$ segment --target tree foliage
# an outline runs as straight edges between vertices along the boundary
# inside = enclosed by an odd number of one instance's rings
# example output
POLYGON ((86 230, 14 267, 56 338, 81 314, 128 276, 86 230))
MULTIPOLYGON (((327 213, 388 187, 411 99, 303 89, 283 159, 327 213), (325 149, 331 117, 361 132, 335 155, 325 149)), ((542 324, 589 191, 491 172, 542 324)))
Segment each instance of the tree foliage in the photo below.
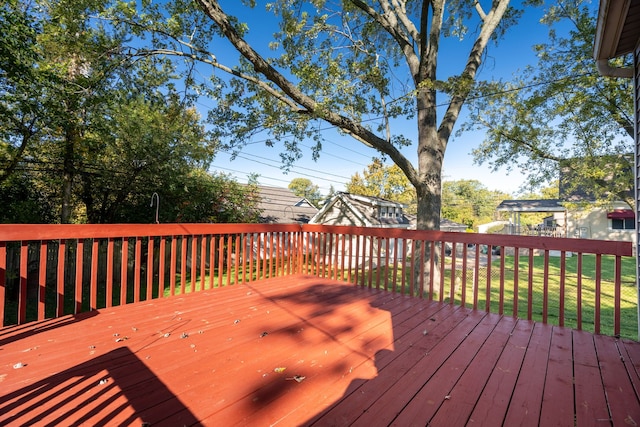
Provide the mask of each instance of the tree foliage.
POLYGON ((308 200, 313 205, 318 208, 320 207, 320 203, 322 199, 322 195, 319 190, 318 186, 312 183, 312 181, 306 178, 294 178, 287 187, 296 195, 302 197, 308 200))
POLYGON ((266 12, 256 12, 256 1, 251 1, 174 0, 161 3, 116 2, 109 15, 116 26, 124 25, 136 37, 134 49, 141 55, 170 55, 185 61, 185 81, 197 96, 206 96, 215 101, 208 117, 214 134, 234 150, 239 150, 261 131, 268 130, 267 145, 281 144, 283 162, 288 165, 302 156, 301 140, 314 140, 312 156, 317 157, 322 149, 321 122, 332 126, 373 148, 396 164, 417 191, 418 228, 438 229, 441 203, 441 179, 442 163, 453 128, 475 80, 489 41, 498 40, 520 15, 520 11, 509 7, 509 1, 409 1, 382 0, 375 2, 352 0, 342 2, 290 0, 276 0, 266 4, 266 12), (465 51, 456 48, 455 55, 460 61, 460 73, 437 78, 438 58, 455 50, 440 51, 441 43, 450 38, 469 39, 465 51), (394 126, 395 121, 414 120, 418 137, 413 142, 394 126), (414 166, 403 150, 413 144, 418 161, 414 166), (207 81, 195 77, 205 69, 204 65, 212 67, 207 81), (265 29, 271 22, 278 27, 270 35, 265 29), (443 109, 438 97, 443 94, 447 97, 443 109), (229 54, 228 45, 239 57, 229 54))
POLYGON ((511 198, 508 194, 497 191, 488 190, 482 183, 476 180, 458 180, 456 181, 445 181, 443 184, 443 201, 442 216, 450 220, 467 225, 470 229, 474 229, 478 225, 490 222, 496 218, 494 218, 497 206, 504 200, 511 198))
POLYGON ((549 42, 534 47, 539 59, 538 64, 527 68, 511 82, 484 85, 472 98, 470 119, 463 130, 480 129, 487 132, 485 140, 474 152, 477 163, 489 163, 495 169, 502 168, 524 174, 533 187, 560 179, 564 198, 577 192, 605 202, 615 199, 631 202, 629 190, 633 188, 632 148, 633 124, 633 100, 630 80, 599 76, 593 56, 593 42, 595 35, 596 11, 585 2, 577 0, 565 0, 550 6, 543 20, 549 27, 549 42), (562 29, 567 27, 569 31, 565 35, 562 29))
POLYGON ((238 209, 238 219, 248 221, 255 217, 242 212, 252 208, 251 199, 225 176, 208 177, 204 174, 215 152, 216 145, 204 130, 203 120, 193 107, 193 100, 179 92, 175 84, 176 69, 172 63, 160 57, 132 57, 123 44, 131 37, 126 31, 104 25, 94 18, 104 11, 107 2, 100 0, 68 0, 23 2, 11 0, 0 5, 0 203, 6 207, 0 215, 2 222, 150 222, 155 219, 149 206, 151 195, 156 191, 164 203, 159 217, 165 222, 187 217, 191 221, 226 221, 234 218, 229 209, 232 199, 238 209), (191 210, 195 197, 186 190, 196 187, 204 188, 199 197, 209 198, 202 204, 215 211, 191 210))
POLYGON ((354 174, 346 185, 346 191, 353 194, 378 197, 404 204, 406 207, 405 211, 411 214, 415 214, 417 209, 417 200, 415 188, 413 187, 397 165, 384 165, 380 159, 376 159, 362 172, 362 176, 358 173, 354 174))

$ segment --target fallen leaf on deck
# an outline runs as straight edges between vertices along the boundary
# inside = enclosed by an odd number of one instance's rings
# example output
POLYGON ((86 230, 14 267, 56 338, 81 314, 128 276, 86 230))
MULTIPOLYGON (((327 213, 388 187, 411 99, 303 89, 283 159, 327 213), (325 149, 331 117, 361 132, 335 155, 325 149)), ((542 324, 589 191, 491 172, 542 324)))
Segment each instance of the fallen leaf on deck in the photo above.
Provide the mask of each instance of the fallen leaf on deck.
POLYGON ((286 367, 278 367, 274 369, 274 372, 279 373, 281 373, 285 371, 286 369, 286 367))

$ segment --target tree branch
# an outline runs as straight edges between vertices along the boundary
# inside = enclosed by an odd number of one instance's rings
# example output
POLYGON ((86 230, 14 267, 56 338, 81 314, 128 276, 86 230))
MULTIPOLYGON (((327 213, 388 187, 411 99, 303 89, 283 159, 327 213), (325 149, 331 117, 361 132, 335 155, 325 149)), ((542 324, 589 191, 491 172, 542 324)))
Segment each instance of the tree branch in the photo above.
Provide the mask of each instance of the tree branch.
MULTIPOLYGON (((482 53, 486 47, 495 29, 496 29, 508 7, 509 0, 500 0, 493 2, 492 8, 483 21, 482 28, 469 55, 466 65, 461 75, 470 81, 474 80, 482 58, 482 53)), ((471 84, 464 86, 463 90, 452 97, 442 122, 438 130, 438 134, 442 140, 448 140, 463 105, 471 89, 471 84)))
POLYGON ((376 22, 384 28, 396 41, 401 49, 407 61, 409 67, 415 79, 418 75, 420 62, 418 56, 414 50, 412 41, 419 45, 419 38, 411 39, 401 32, 399 30, 397 23, 397 17, 392 10, 388 0, 379 0, 382 8, 385 12, 384 16, 380 14, 362 0, 351 0, 352 4, 357 7, 372 18, 376 22))
POLYGON ((536 156, 542 159, 554 161, 559 163, 561 161, 565 159, 555 156, 545 151, 541 150, 531 143, 521 138, 516 138, 494 127, 488 122, 484 120, 479 120, 482 124, 493 132, 497 135, 515 143, 523 147, 536 156))
POLYGON ((403 170, 412 183, 418 183, 417 174, 412 164, 391 142, 379 137, 359 123, 355 122, 347 117, 334 112, 325 110, 314 100, 305 94, 295 85, 274 68, 239 35, 230 23, 227 16, 216 1, 210 0, 197 0, 207 15, 217 24, 224 35, 245 58, 253 65, 255 70, 278 87, 294 102, 302 106, 297 112, 304 111, 314 115, 337 127, 361 142, 375 148, 385 154, 389 155, 394 162, 403 170))
POLYGON ((224 65, 218 62, 214 58, 210 59, 203 57, 197 57, 190 53, 167 49, 141 49, 134 52, 136 56, 170 55, 175 56, 184 57, 208 64, 213 67, 259 86, 263 90, 267 92, 275 98, 289 106, 293 112, 300 113, 308 112, 283 94, 279 92, 265 82, 255 77, 224 65))
POLYGON ((486 14, 483 9, 482 6, 479 1, 476 0, 474 4, 474 6, 481 20, 485 20, 487 15, 486 14))

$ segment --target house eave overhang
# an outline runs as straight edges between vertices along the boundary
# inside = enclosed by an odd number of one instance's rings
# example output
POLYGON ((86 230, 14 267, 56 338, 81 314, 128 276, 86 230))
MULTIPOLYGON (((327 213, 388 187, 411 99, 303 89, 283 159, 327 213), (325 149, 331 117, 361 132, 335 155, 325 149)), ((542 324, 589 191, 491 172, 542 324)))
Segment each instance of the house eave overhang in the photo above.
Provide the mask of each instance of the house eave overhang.
POLYGON ((617 67, 610 65, 609 60, 615 58, 620 57, 633 52, 638 42, 638 30, 635 22, 638 18, 639 9, 638 0, 600 0, 593 54, 600 74, 604 76, 629 78, 633 78, 633 69, 629 67, 617 67))
POLYGON ((614 58, 629 52, 618 52, 618 46, 630 4, 630 0, 601 0, 600 2, 596 30, 596 34, 594 44, 594 59, 599 60, 606 60, 614 58))

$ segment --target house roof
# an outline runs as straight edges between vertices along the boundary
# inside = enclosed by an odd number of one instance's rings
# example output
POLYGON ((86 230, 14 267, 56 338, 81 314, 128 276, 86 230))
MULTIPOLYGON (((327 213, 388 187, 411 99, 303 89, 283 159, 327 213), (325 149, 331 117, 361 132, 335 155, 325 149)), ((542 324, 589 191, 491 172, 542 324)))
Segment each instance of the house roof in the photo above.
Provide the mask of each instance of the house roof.
POLYGON ((381 217, 378 211, 378 207, 396 208, 402 209, 405 205, 395 202, 377 197, 357 195, 344 192, 337 192, 331 198, 313 218, 310 222, 315 223, 322 223, 322 219, 325 214, 339 202, 341 202, 345 209, 349 210, 353 216, 359 220, 363 226, 374 227, 378 226, 387 227, 409 226, 409 219, 403 214, 398 217, 394 216, 381 217))
POLYGON ((562 206, 560 200, 556 199, 538 199, 534 200, 503 200, 497 208, 498 211, 519 212, 562 212, 566 211, 566 207, 562 206))
POLYGON ((601 0, 600 2, 594 47, 594 58, 597 60, 610 59, 625 55, 634 51, 640 38, 640 0, 601 0))
POLYGON ((286 188, 275 187, 271 187, 259 185, 258 188, 260 197, 260 201, 257 206, 261 211, 260 222, 267 223, 307 223, 319 211, 308 200, 296 195, 290 190, 286 188))
MULTIPOLYGON (((337 202, 342 202, 341 208, 350 210, 352 215, 360 221, 363 226, 374 227, 406 227, 415 226, 416 222, 416 216, 406 214, 402 212, 400 216, 392 216, 380 217, 377 207, 397 208, 403 209, 404 205, 399 203, 377 197, 357 195, 343 192, 338 192, 329 200, 310 222, 313 223, 322 223, 322 219, 328 210, 335 206, 337 202)), ((443 218, 441 220, 440 229, 446 231, 465 231, 468 227, 464 224, 457 223, 443 218)))

